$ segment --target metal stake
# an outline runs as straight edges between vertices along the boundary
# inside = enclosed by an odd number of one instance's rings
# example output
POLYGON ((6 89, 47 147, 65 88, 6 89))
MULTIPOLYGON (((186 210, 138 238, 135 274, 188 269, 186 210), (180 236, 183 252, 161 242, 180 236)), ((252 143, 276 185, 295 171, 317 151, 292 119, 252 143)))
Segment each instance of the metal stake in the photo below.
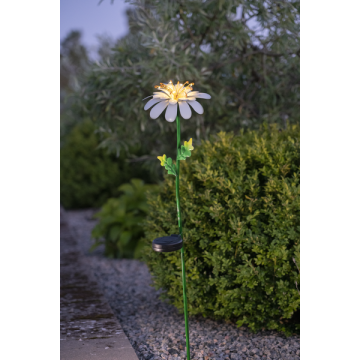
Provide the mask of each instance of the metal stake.
MULTIPOLYGON (((186 342, 187 360, 190 360, 190 345, 189 340, 188 317, 187 303, 186 288, 186 273, 185 269, 184 248, 184 243, 181 249, 182 276, 183 288, 184 315, 185 321, 186 342)), ((176 184, 176 199, 177 207, 178 221, 179 233, 182 239, 182 227, 180 207, 179 185, 180 165, 180 160, 177 159, 176 164, 177 169, 176 184)), ((176 118, 177 130, 177 150, 179 150, 181 146, 180 143, 180 119, 178 114, 176 118)))

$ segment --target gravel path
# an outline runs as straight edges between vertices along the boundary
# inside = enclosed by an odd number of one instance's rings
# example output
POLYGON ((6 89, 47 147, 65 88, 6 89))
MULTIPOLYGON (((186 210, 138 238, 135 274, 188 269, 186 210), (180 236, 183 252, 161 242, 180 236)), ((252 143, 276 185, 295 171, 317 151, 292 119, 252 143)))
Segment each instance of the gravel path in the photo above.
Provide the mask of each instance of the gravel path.
POLYGON ((138 360, 138 357, 115 316, 96 281, 90 279, 87 263, 83 264, 83 259, 88 259, 78 247, 76 239, 72 235, 70 227, 62 215, 60 221, 60 356, 61 360, 78 359, 107 359, 138 360))
MULTIPOLYGON (((95 223, 91 218, 95 210, 67 211, 67 219, 74 237, 78 240, 78 249, 87 255, 85 260, 89 270, 89 274, 96 280, 117 317, 136 352, 140 360, 175 359, 186 359, 185 346, 184 317, 171 305, 159 300, 159 292, 150 286, 151 282, 151 276, 146 265, 138 260, 111 260, 103 257, 101 248, 89 255, 88 250, 92 243, 90 236, 91 230, 95 223)), ((300 359, 300 336, 286 338, 279 333, 267 331, 254 334, 243 327, 239 328, 232 324, 200 318, 190 317, 189 322, 191 358, 204 360, 219 359, 236 359, 240 360, 251 359, 300 359)))

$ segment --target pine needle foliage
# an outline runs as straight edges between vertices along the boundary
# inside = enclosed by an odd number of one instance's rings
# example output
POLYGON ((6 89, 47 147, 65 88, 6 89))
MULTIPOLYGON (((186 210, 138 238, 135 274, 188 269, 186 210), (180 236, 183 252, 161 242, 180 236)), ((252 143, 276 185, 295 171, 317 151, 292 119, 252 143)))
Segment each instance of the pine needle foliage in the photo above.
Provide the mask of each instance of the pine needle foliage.
POLYGON ((298 0, 221 0, 194 1, 154 0, 129 1, 133 6, 128 12, 130 33, 114 45, 113 52, 107 59, 94 65, 81 84, 82 88, 79 94, 79 104, 82 111, 93 119, 101 131, 109 135, 102 145, 118 152, 135 143, 141 144, 145 153, 152 153, 154 161, 157 153, 169 153, 175 143, 158 141, 167 134, 169 139, 174 138, 175 127, 164 120, 164 114, 156 120, 149 120, 149 114, 143 110, 144 104, 141 100, 150 95, 159 82, 189 81, 195 83, 195 89, 210 94, 213 100, 203 103, 206 116, 193 114, 191 120, 182 122, 182 138, 207 139, 209 134, 221 131, 238 131, 244 128, 258 128, 264 122, 285 124, 286 118, 291 124, 299 121, 299 18, 300 6, 298 0))
MULTIPOLYGON (((231 133, 221 132, 193 150, 191 158, 181 164, 180 194, 187 275, 187 290, 189 314, 207 316, 236 322, 238 326, 245 325, 254 331, 264 328, 277 330, 289 334, 299 331, 300 287, 300 239, 299 235, 300 215, 300 193, 299 126, 290 124, 288 130, 280 132, 276 126, 265 126, 259 131, 248 132, 235 136, 231 133)), ((180 252, 156 253, 151 249, 151 241, 158 237, 177 233, 177 217, 174 203, 175 177, 166 176, 159 194, 148 196, 149 212, 145 225, 146 236, 143 240, 146 244, 143 256, 153 275, 155 287, 165 290, 164 296, 182 312, 183 307, 180 252)))

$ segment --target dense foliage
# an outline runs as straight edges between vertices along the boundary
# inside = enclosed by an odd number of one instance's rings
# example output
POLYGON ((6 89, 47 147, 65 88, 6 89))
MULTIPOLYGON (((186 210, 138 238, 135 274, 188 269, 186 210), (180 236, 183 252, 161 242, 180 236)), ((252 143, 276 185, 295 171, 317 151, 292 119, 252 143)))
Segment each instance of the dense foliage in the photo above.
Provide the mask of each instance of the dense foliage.
MULTIPOLYGON (((180 191, 187 276, 188 304, 190 314, 197 314, 234 321, 240 326, 244 324, 254 331, 263 328, 280 330, 288 334, 299 330, 300 288, 300 239, 299 235, 300 215, 300 155, 299 148, 300 134, 298 126, 292 125, 285 131, 279 131, 275 126, 262 128, 261 131, 245 132, 237 136, 222 132, 194 149, 191 158, 181 164, 180 191)), ((180 253, 155 253, 151 248, 152 239, 178 232, 175 199, 175 177, 167 175, 159 194, 151 194, 148 199, 150 208, 145 225, 145 237, 144 258, 153 274, 156 287, 166 290, 165 295, 181 312, 183 308, 180 253)))
POLYGON ((92 235, 96 240, 93 249, 101 244, 105 244, 105 255, 112 258, 135 258, 139 256, 141 247, 144 244, 139 241, 144 234, 142 224, 148 211, 148 205, 146 201, 146 191, 151 191, 154 195, 157 189, 157 185, 145 185, 143 181, 138 179, 132 179, 130 183, 121 185, 118 190, 125 193, 119 197, 109 199, 103 206, 100 212, 95 215, 99 221, 92 231, 92 235))
POLYGON ((95 132, 95 128, 92 122, 88 121, 84 121, 73 128, 66 138, 65 142, 60 151, 60 200, 62 205, 66 208, 75 208, 98 207, 102 205, 109 197, 117 195, 119 185, 128 182, 131 178, 136 177, 141 178, 147 182, 152 182, 153 180, 148 171, 143 169, 140 163, 131 163, 126 161, 125 156, 117 157, 108 153, 105 149, 98 149, 100 141, 99 135, 95 132))
POLYGON ((256 0, 252 1, 238 0, 212 0, 180 1, 138 0, 129 2, 133 5, 128 12, 131 33, 114 43, 113 53, 93 67, 81 84, 79 96, 81 111, 92 118, 101 130, 108 135, 104 141, 105 146, 118 152, 130 145, 141 144, 144 154, 152 154, 154 160, 158 153, 167 153, 175 147, 174 125, 166 122, 163 114, 156 120, 150 120, 148 113, 144 111, 142 99, 152 94, 155 85, 161 82, 188 80, 195 83, 194 89, 212 94, 212 101, 204 102, 205 116, 193 114, 191 120, 183 122, 182 131, 185 138, 207 139, 209 133, 216 133, 221 130, 236 132, 243 128, 257 128, 262 122, 285 124, 286 118, 291 124, 299 120, 299 18, 300 6, 298 0, 256 0), (160 142, 159 137, 170 140, 160 142))
POLYGON ((90 61, 88 55, 88 51, 81 41, 81 32, 77 31, 70 31, 61 43, 60 52, 60 129, 61 147, 64 143, 66 137, 74 126, 78 123, 82 121, 83 117, 73 111, 74 95, 78 88, 78 80, 86 71, 90 65, 90 61))

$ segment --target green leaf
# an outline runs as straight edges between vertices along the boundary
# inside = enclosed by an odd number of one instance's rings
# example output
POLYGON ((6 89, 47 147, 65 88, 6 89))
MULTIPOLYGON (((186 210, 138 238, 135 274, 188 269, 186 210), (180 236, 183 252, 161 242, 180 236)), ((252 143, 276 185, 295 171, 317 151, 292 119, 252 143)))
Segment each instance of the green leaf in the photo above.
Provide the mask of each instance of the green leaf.
POLYGON ((111 227, 109 235, 110 239, 114 242, 116 242, 120 236, 121 232, 121 226, 117 225, 111 227))
POLYGON ((186 158, 191 156, 191 151, 187 149, 186 148, 183 144, 181 147, 181 149, 178 149, 177 161, 178 160, 186 160, 186 158))
POLYGON ((122 231, 120 236, 119 241, 122 246, 126 246, 130 240, 132 236, 132 233, 129 231, 122 231))
POLYGON ((125 194, 130 195, 134 193, 134 187, 130 184, 124 184, 119 187, 119 190, 124 192, 125 194))

